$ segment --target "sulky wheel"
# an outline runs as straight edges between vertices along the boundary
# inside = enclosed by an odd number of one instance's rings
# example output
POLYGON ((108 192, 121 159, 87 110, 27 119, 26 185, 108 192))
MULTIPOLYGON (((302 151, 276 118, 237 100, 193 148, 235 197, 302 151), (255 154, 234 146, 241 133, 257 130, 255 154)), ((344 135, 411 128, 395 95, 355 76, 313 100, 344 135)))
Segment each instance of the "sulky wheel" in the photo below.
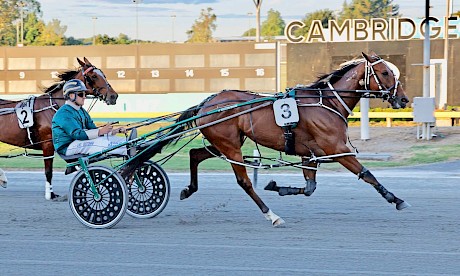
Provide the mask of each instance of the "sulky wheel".
POLYGON ((72 211, 79 221, 85 225, 92 228, 108 228, 112 227, 119 222, 125 213, 127 208, 128 191, 125 183, 123 179, 118 173, 111 169, 103 166, 89 166, 88 171, 100 197, 91 190, 91 186, 83 170, 79 171, 73 179, 70 186, 69 195, 70 195, 69 202, 72 211))
POLYGON ((127 214, 137 218, 151 218, 161 213, 166 206, 168 202, 170 194, 170 185, 169 180, 166 174, 160 166, 154 162, 150 161, 146 161, 136 169, 136 173, 131 185, 128 185, 129 194, 127 214))

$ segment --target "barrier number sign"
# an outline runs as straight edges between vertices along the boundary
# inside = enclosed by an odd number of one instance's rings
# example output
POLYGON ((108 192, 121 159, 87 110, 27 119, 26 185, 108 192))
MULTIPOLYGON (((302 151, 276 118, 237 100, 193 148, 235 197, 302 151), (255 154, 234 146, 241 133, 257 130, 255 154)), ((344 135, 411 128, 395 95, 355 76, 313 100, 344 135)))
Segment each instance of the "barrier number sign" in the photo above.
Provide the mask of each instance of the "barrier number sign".
POLYGON ((299 117, 296 100, 293 98, 288 98, 284 99, 281 99, 277 100, 273 103, 273 107, 276 124, 282 127, 285 126, 293 124, 298 123, 299 119, 299 117))

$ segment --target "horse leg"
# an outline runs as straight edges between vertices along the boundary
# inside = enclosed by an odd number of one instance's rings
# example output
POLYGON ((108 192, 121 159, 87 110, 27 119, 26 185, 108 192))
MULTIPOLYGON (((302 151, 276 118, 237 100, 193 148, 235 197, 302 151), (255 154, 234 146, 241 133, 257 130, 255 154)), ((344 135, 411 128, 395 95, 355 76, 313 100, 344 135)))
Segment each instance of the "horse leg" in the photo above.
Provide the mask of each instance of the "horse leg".
POLYGON ((396 210, 401 210, 410 207, 411 205, 407 203, 403 200, 397 197, 392 193, 387 190, 384 186, 380 184, 376 178, 372 174, 372 173, 359 163, 359 161, 353 156, 348 156, 344 157, 338 158, 338 162, 346 168, 355 174, 361 179, 370 184, 376 189, 378 193, 390 203, 396 203, 396 210))
POLYGON ((185 199, 189 197, 198 190, 198 165, 203 161, 210 158, 215 157, 215 155, 220 155, 218 150, 211 146, 206 148, 197 148, 189 150, 190 164, 190 184, 180 192, 180 198, 181 200, 185 199))
MULTIPOLYGON (((279 226, 285 223, 283 219, 271 211, 265 204, 257 194, 254 189, 252 184, 249 178, 245 167, 237 164, 231 164, 236 177, 238 183, 243 189, 253 200, 260 209, 264 215, 266 219, 271 221, 273 226, 279 226)), ((241 151, 238 152, 235 150, 236 153, 232 156, 228 156, 229 159, 239 162, 243 162, 241 151)))
POLYGON ((53 168, 54 152, 54 148, 52 144, 50 143, 43 143, 42 146, 43 154, 44 158, 45 172, 46 181, 45 186, 45 199, 48 200, 59 201, 63 201, 67 200, 67 196, 60 196, 54 193, 52 184, 53 168))
POLYGON ((279 187, 273 179, 266 185, 265 190, 276 191, 278 192, 280 196, 291 195, 304 194, 305 196, 309 196, 315 191, 316 187, 316 176, 317 162, 311 162, 306 158, 302 158, 303 165, 313 168, 311 169, 302 169, 305 180, 305 187, 303 188, 289 187, 279 187))
POLYGON ((318 165, 318 163, 309 161, 308 158, 302 158, 303 164, 305 166, 313 168, 311 169, 302 169, 305 181, 305 188, 301 188, 300 192, 304 194, 306 196, 310 196, 316 189, 316 173, 318 165))

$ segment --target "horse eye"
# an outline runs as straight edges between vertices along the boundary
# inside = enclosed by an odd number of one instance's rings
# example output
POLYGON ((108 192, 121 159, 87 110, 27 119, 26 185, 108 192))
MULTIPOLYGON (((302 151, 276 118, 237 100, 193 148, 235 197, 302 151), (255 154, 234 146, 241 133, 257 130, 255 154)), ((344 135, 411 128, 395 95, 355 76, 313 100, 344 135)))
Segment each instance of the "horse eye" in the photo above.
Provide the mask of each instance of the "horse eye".
POLYGON ((385 76, 388 76, 389 75, 388 71, 384 71, 382 74, 385 76))
POLYGON ((97 75, 94 75, 90 77, 94 78, 92 79, 97 79, 97 75))

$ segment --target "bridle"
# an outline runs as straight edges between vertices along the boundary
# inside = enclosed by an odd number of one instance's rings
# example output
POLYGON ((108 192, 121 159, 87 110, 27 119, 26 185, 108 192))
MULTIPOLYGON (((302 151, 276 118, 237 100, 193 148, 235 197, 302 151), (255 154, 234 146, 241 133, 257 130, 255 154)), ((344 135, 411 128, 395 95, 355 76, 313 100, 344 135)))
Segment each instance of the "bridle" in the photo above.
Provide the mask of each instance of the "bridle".
MULTIPOLYGON (((362 84, 366 90, 370 90, 370 81, 371 77, 373 77, 379 89, 380 97, 384 100, 390 101, 396 99, 397 90, 400 83, 399 78, 399 71, 397 67, 393 64, 380 58, 378 58, 375 62, 371 62, 366 59, 365 64, 365 70, 364 79, 362 84), (388 88, 384 85, 377 74, 375 73, 374 66, 383 62, 386 67, 391 70, 394 76, 395 80, 394 85, 388 88), (390 92, 393 91, 393 93, 390 92)), ((371 95, 367 95, 368 98, 371 95)))
POLYGON ((111 87, 111 86, 108 82, 106 77, 101 70, 96 67, 91 65, 92 66, 88 67, 85 71, 82 66, 81 70, 82 76, 85 84, 91 88, 93 96, 102 101, 106 102, 108 94, 108 92, 111 87), (102 78, 105 82, 105 86, 99 87, 94 87, 95 83, 94 82, 88 74, 89 72, 93 72, 97 74, 102 77, 102 78), (102 88, 103 89, 105 88, 107 92, 105 95, 101 93, 102 88))

